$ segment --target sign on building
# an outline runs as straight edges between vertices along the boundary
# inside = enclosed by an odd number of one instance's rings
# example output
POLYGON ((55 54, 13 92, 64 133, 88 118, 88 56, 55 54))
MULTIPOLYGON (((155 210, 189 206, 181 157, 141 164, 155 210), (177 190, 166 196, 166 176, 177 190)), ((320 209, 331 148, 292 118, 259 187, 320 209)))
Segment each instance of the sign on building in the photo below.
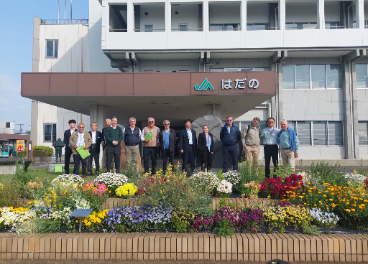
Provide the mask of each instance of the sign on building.
POLYGON ((23 140, 16 140, 16 151, 24 151, 24 149, 25 141, 23 140))

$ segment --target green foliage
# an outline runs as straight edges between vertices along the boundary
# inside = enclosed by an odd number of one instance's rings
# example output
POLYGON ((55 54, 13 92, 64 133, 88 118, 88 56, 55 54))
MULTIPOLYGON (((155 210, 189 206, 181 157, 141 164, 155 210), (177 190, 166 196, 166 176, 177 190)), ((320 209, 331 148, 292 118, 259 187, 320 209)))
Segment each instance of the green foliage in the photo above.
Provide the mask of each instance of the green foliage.
POLYGON ((235 186, 235 190, 236 190, 240 193, 245 195, 249 195, 249 191, 250 189, 245 187, 244 184, 250 183, 252 181, 258 183, 261 181, 261 177, 257 169, 256 169, 251 165, 249 161, 245 161, 240 164, 238 169, 239 169, 240 180, 239 184, 235 186))
POLYGON ((213 233, 219 235, 217 236, 222 236, 226 237, 227 236, 231 236, 235 233, 235 229, 233 228, 231 223, 225 218, 223 219, 215 222, 215 228, 213 229, 213 233))
POLYGON ((13 177, 13 179, 20 182, 24 185, 25 185, 30 181, 31 181, 35 178, 35 174, 30 170, 26 170, 25 167, 25 163, 24 159, 23 159, 21 164, 18 163, 18 161, 16 161, 16 171, 13 177))
POLYGON ((17 157, 26 157, 27 152, 27 148, 24 148, 24 151, 17 151, 17 157))
POLYGON ((219 170, 218 170, 217 174, 216 174, 218 178, 218 179, 220 182, 225 179, 223 173, 221 169, 219 170))
POLYGON ((220 198, 219 203, 219 208, 223 207, 227 205, 228 205, 228 198, 220 198))
POLYGON ((273 173, 270 174, 275 176, 279 177, 282 177, 280 178, 284 179, 294 173, 294 171, 292 167, 288 164, 287 165, 279 166, 275 168, 274 167, 273 173))
POLYGON ((19 225, 17 225, 16 229, 16 233, 19 234, 29 234, 46 233, 44 234, 51 233, 56 233, 60 232, 60 227, 61 229, 62 222, 57 220, 51 220, 53 221, 46 219, 37 217, 23 222, 19 225))
POLYGON ((304 234, 308 234, 310 235, 317 236, 321 234, 321 232, 320 232, 318 227, 314 225, 309 225, 302 227, 302 230, 304 234))
POLYGON ((0 183, 0 207, 6 207, 4 206, 11 207, 9 206, 17 207, 21 206, 21 200, 20 202, 21 194, 21 186, 19 182, 18 181, 10 180, 5 180, 0 183))
POLYGON ((46 146, 34 146, 33 149, 33 156, 36 157, 43 157, 52 156, 54 152, 53 148, 46 146))
POLYGON ((347 186, 347 181, 344 176, 342 172, 340 170, 340 165, 329 165, 323 162, 317 163, 315 166, 314 161, 311 165, 310 173, 312 174, 312 179, 316 179, 320 182, 324 182, 328 183, 332 185, 345 186, 347 186))

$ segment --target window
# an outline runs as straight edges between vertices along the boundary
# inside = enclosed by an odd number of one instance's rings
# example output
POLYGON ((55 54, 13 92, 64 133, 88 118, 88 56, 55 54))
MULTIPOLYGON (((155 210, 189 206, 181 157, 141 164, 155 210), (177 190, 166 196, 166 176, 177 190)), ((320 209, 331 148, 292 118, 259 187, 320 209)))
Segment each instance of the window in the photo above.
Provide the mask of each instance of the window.
POLYGON ((359 143, 359 145, 368 145, 368 121, 359 121, 358 124, 359 143))
POLYGON ((368 88, 368 73, 367 75, 368 68, 368 64, 356 64, 356 87, 359 88, 368 88))
POLYGON ((267 71, 270 69, 268 68, 225 68, 224 71, 227 72, 245 71, 267 71))
POLYGON ((6 128, 10 128, 10 122, 6 122, 6 128))
POLYGON ((49 58, 57 58, 58 56, 58 40, 46 40, 46 57, 49 58))
POLYGON ((289 127, 297 132, 300 145, 310 145, 314 146, 321 145, 332 145, 343 146, 343 129, 341 121, 289 121, 289 127))
POLYGON ((337 64, 331 65, 283 65, 283 89, 314 89, 337 88, 342 88, 342 80, 341 65, 337 64))
POLYGON ((186 24, 179 24, 179 31, 188 31, 188 25, 186 24))
POLYGON ((45 124, 44 127, 44 141, 52 141, 50 142, 56 141, 56 124, 45 124))
POLYGON ((153 32, 153 25, 152 24, 150 25, 145 25, 145 32, 153 32))

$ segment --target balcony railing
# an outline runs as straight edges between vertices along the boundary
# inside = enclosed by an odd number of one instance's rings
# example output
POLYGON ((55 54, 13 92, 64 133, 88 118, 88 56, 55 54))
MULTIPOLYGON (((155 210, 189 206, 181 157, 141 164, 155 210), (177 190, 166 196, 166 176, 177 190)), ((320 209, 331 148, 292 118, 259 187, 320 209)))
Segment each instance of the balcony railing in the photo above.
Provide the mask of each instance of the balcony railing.
POLYGON ((278 30, 281 28, 277 27, 270 27, 269 24, 247 24, 247 31, 251 31, 266 30, 278 30))
POLYGON ((152 29, 134 29, 135 32, 165 32, 165 29, 154 29, 150 28, 152 29))
POLYGON ((212 31, 241 31, 241 29, 240 24, 211 24, 209 30, 212 31))
POLYGON ((41 22, 41 24, 46 24, 50 25, 59 24, 87 24, 89 23, 89 19, 42 19, 41 22))
POLYGON ((172 28, 171 31, 174 32, 186 31, 193 32, 203 31, 203 28, 190 28, 184 29, 182 28, 178 29, 172 28))
POLYGON ((312 29, 318 29, 318 27, 317 23, 286 23, 285 28, 287 30, 295 30, 312 29))

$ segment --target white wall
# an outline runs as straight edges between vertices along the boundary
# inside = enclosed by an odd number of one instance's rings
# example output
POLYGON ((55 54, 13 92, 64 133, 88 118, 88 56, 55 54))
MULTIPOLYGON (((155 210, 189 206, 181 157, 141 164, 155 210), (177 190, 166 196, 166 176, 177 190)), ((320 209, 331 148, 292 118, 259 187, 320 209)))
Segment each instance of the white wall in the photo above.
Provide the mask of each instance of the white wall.
POLYGON ((360 121, 368 121, 368 108, 367 104, 368 100, 368 89, 357 89, 357 101, 358 119, 360 121))
POLYGON ((10 134, 14 134, 15 123, 14 122, 10 122, 10 127, 8 128, 6 128, 6 123, 10 121, 0 121, 0 133, 10 134))
POLYGON ((165 5, 163 4, 148 5, 144 4, 145 5, 140 5, 140 27, 141 31, 144 31, 145 27, 145 25, 153 25, 153 30, 164 30, 165 28, 165 5), (145 15, 145 12, 148 12, 148 15, 145 15))
POLYGON ((255 3, 251 2, 253 3, 248 3, 247 8, 247 24, 260 23, 269 23, 269 4, 267 3, 255 3))
POLYGON ((176 60, 172 59, 174 60, 140 60, 140 66, 139 71, 142 72, 149 71, 158 72, 156 71, 165 72, 170 72, 175 71, 186 70, 189 72, 197 72, 199 69, 199 61, 197 60, 176 60))
POLYGON ((209 4, 209 23, 212 24, 239 24, 241 23, 240 14, 240 2, 232 2, 224 4, 220 3, 222 4, 214 3, 213 2, 209 4))
POLYGON ((197 4, 184 4, 180 3, 180 5, 171 4, 171 29, 175 30, 179 29, 179 24, 187 24, 189 30, 192 29, 192 30, 200 28, 203 28, 203 25, 200 26, 198 25, 199 21, 199 5, 197 4), (175 11, 178 11, 178 14, 175 14, 175 11))

